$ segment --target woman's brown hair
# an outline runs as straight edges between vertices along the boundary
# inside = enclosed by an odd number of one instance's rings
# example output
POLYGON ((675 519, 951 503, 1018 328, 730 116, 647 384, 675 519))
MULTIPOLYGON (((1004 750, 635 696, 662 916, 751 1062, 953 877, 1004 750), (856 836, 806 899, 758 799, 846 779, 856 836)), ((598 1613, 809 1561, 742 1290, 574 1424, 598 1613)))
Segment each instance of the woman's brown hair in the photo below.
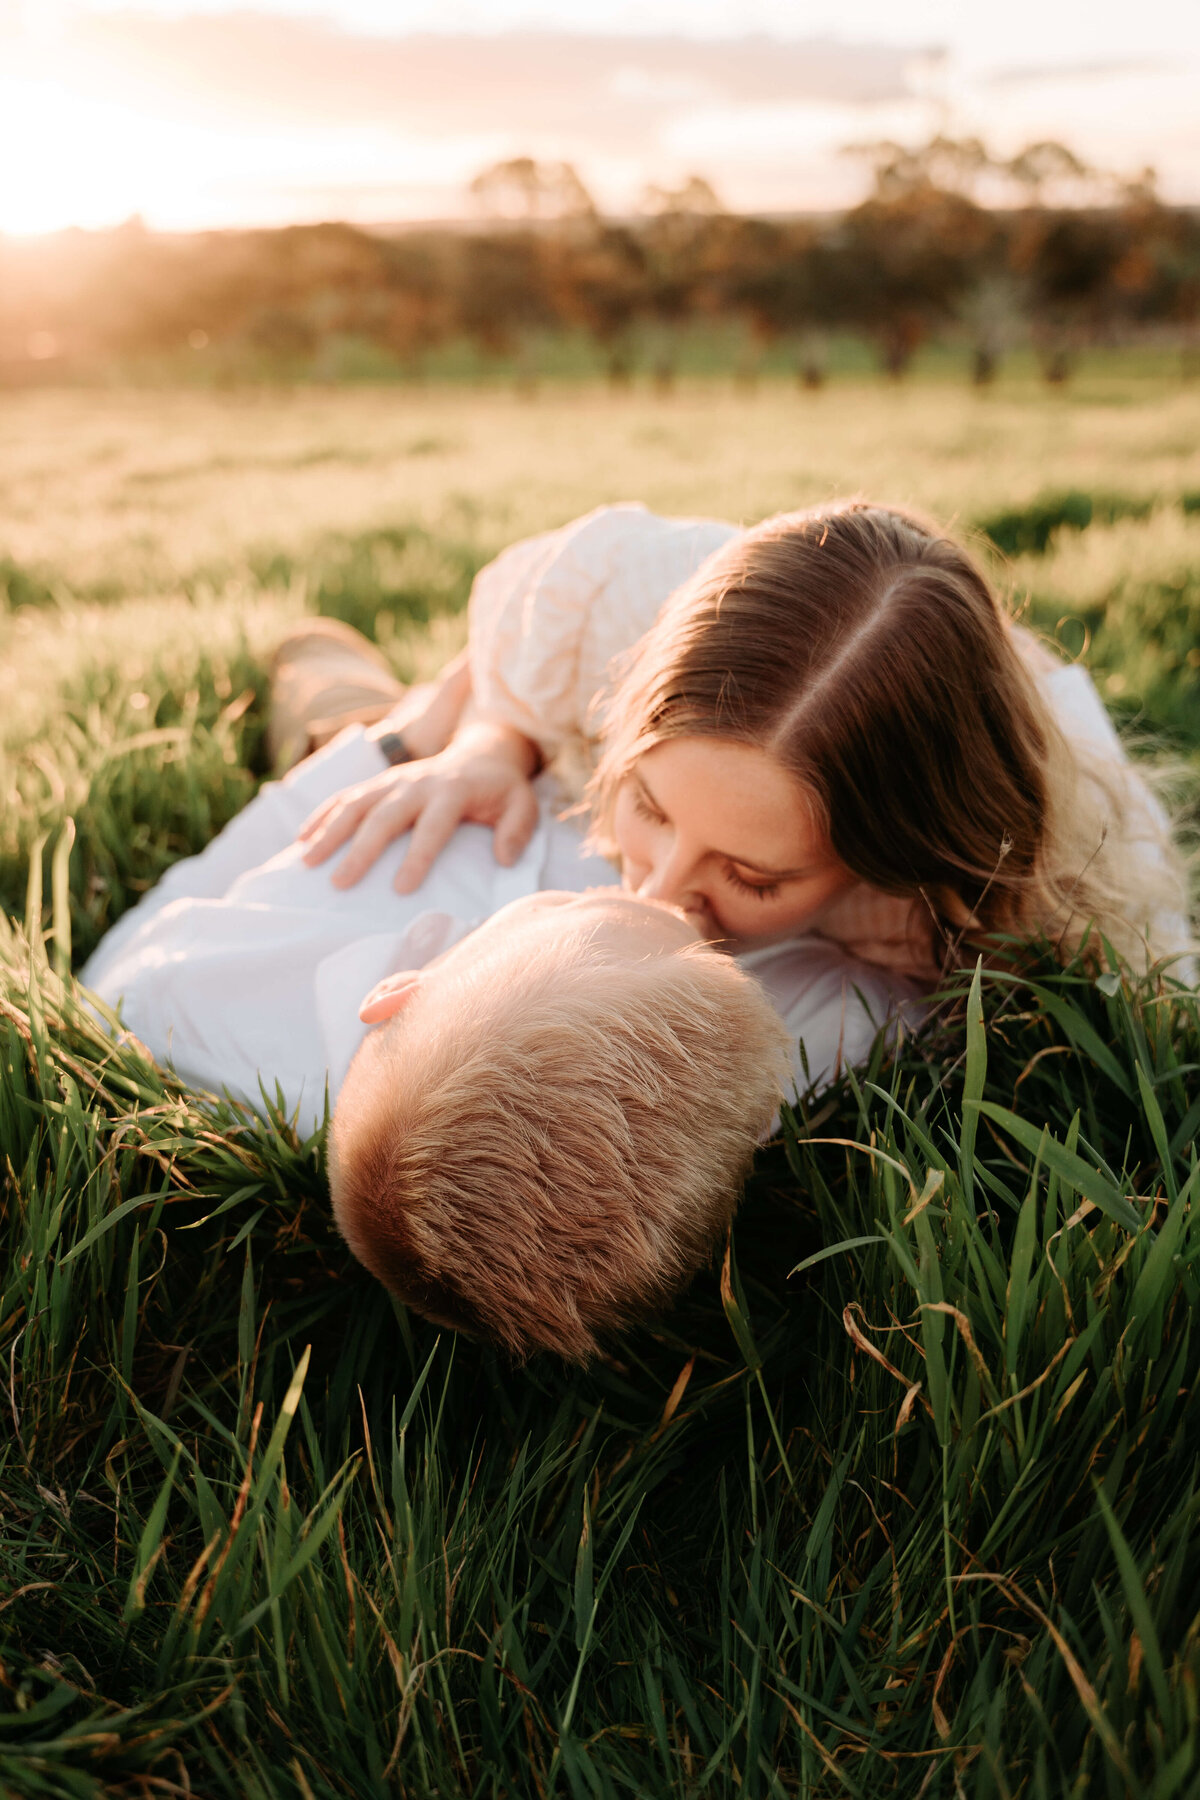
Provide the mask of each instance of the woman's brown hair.
POLYGON ((1068 951, 1104 932, 1127 955, 1145 944, 1148 914, 1182 904, 1178 868, 1159 832, 1156 877, 1118 853, 1135 811, 1142 836, 1152 815, 1133 805, 1115 758, 1089 758, 1063 737, 1039 692, 1017 635, 979 568, 958 544, 908 512, 852 501, 770 519, 721 549, 670 599, 644 639, 606 711, 603 752, 590 790, 599 843, 610 842, 615 791, 640 754, 668 738, 699 734, 754 744, 773 755, 814 797, 841 863, 875 890, 922 899, 947 947, 999 933, 1046 934, 1068 951))

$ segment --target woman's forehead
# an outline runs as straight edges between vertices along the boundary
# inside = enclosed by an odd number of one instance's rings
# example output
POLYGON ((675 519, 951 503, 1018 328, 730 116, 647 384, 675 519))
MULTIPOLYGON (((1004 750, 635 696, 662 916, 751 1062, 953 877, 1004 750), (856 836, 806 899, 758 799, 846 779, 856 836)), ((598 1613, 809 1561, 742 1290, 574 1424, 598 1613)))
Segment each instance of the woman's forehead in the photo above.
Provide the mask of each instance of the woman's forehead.
POLYGON ((817 799, 768 752, 757 746, 726 739, 686 736, 658 743, 641 755, 633 769, 648 795, 676 827, 703 839, 734 861, 777 869, 792 869, 829 852, 828 836, 817 799))

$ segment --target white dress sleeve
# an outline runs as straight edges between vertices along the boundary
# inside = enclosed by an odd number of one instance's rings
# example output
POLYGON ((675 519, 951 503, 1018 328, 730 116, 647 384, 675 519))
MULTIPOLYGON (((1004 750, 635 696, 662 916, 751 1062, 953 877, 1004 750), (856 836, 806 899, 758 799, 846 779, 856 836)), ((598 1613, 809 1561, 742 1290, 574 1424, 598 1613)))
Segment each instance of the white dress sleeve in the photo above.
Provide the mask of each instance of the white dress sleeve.
MULTIPOLYGON (((1125 786, 1127 807, 1123 851, 1146 871, 1148 893, 1156 893, 1167 874, 1171 828, 1168 814, 1128 754, 1087 670, 1077 664, 1058 666, 1044 678, 1044 690, 1058 724, 1068 738, 1087 746, 1093 754, 1119 765, 1125 786)), ((1161 904, 1141 923, 1158 955, 1174 956, 1173 974, 1191 986, 1195 980, 1194 939, 1186 913, 1161 904)))
POLYGON ((631 649, 653 622, 667 597, 738 530, 734 526, 714 520, 661 518, 637 502, 603 507, 561 528, 515 544, 479 572, 470 595, 469 634, 473 697, 481 712, 515 727, 537 744, 548 760, 573 743, 595 736, 593 704, 606 685, 613 660, 631 649))

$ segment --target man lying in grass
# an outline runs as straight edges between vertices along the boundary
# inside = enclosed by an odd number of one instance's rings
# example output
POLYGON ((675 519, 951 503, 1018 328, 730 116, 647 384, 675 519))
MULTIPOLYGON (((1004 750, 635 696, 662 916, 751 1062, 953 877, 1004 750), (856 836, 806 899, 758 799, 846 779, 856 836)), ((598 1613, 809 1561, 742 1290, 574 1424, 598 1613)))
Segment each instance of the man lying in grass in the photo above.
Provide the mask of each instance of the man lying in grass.
POLYGON ((340 887, 306 862, 295 832, 316 805, 386 766, 380 731, 353 725, 260 794, 201 855, 180 864, 108 934, 81 974, 85 985, 122 1011, 126 1025, 190 1084, 253 1098, 277 1085, 288 1108, 317 1123, 334 1101, 330 1162, 334 1212, 351 1249, 394 1293, 435 1320, 488 1335, 521 1355, 541 1346, 578 1359, 593 1352, 598 1333, 663 1304, 705 1260, 728 1223, 755 1145, 768 1128, 787 1080, 787 1043, 799 1047, 796 1075, 806 1086, 867 1053, 878 1023, 913 987, 816 940, 763 948, 738 961, 703 939, 695 921, 675 906, 624 894, 609 863, 582 850, 582 827, 560 817, 551 778, 538 781, 538 824, 515 863, 501 867, 484 826, 462 825, 418 895, 397 895, 392 881, 409 847, 399 838, 357 885, 340 887))
MULTIPOLYGON (((191 1079, 253 1092, 261 1074, 311 1112, 328 1079, 336 1099, 333 1192, 347 1238, 369 1267, 439 1318, 484 1325, 505 1341, 587 1353, 594 1330, 671 1291, 700 1260, 776 1093, 773 1034, 737 1022, 752 990, 720 946, 732 947, 773 996, 810 1079, 856 1058, 899 997, 934 985, 940 966, 1008 937, 1049 935, 1066 955, 1109 938, 1127 953, 1171 954, 1186 943, 1180 878, 1162 817, 1127 764, 1084 671, 1063 668, 1012 625, 961 547, 909 515, 853 502, 782 517, 746 534, 710 521, 660 521, 640 508, 611 508, 507 553, 475 583, 469 682, 453 669, 437 693, 447 710, 426 746, 395 718, 336 737, 116 928, 84 974, 106 998, 124 997, 130 1026, 191 1079), (592 789, 595 839, 620 858, 627 894, 529 906, 530 895, 616 883, 532 784, 539 759, 585 733, 622 634, 650 624, 604 716, 592 789), (695 1192, 664 1202, 694 1164, 721 1200, 707 1216, 695 1192), (484 712, 487 753, 456 723, 469 686, 484 712), (365 1019, 393 1022, 364 1050, 354 1000, 376 982, 365 1019), (530 1335, 532 1283, 544 1283, 543 1325, 530 1335), (475 944, 458 945, 464 927, 500 914, 475 944), (332 881, 315 865, 352 839, 332 881), (403 761, 431 753, 430 771, 411 783, 403 761), (569 1278, 548 1251, 547 1219, 558 1251, 575 1257, 569 1278), (698 1146, 709 1127, 723 1146, 711 1163, 698 1146), (516 1202, 516 1170, 529 1173, 527 1199, 516 1202), (604 1302, 585 1298, 603 1266, 604 1302)), ((363 656, 335 632, 317 645, 327 722, 339 723, 363 656)), ((374 680, 373 717, 389 709, 386 679, 374 680)))

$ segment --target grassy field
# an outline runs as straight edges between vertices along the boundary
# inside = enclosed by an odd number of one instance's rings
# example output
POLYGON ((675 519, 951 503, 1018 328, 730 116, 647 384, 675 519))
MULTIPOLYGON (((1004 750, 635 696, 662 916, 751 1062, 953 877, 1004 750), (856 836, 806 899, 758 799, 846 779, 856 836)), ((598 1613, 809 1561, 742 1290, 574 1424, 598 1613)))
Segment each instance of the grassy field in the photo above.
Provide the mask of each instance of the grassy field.
POLYGON ((973 535, 1016 605, 1090 664, 1115 712, 1177 761, 1190 798, 1200 754, 1200 393, 1095 370, 1063 396, 1015 379, 983 397, 934 380, 895 390, 845 380, 814 396, 766 385, 753 397, 686 384, 669 403, 581 388, 522 403, 497 394, 369 389, 236 394, 29 393, 5 398, 0 442, 0 1152, 0 1796, 427 1796, 1185 1796, 1197 1792, 1200 1661, 1199 1002, 1189 992, 1076 970, 956 986, 924 1036, 793 1115, 758 1167, 725 1259, 668 1318, 631 1334, 584 1376, 542 1361, 522 1371, 407 1316, 352 1265, 328 1223, 322 1140, 188 1092, 102 1033, 73 999, 69 969, 173 859, 202 847, 262 778, 262 657, 281 624, 308 606, 369 626, 405 674, 424 672, 460 640, 471 573, 506 540, 616 497, 745 519, 847 490, 920 504, 973 535))
POLYGON ((170 591, 183 580, 221 576, 272 556, 307 557, 327 537, 349 538, 404 523, 490 553, 512 538, 563 520, 602 501, 635 496, 660 509, 742 519, 856 490, 929 509, 947 522, 969 522, 1051 490, 1116 491, 1142 499, 1200 492, 1200 390, 1149 378, 1137 382, 1098 371, 1062 394, 1016 378, 980 395, 958 380, 905 385, 844 381, 811 395, 774 383, 747 397, 728 384, 685 384, 665 402, 583 386, 561 389, 525 403, 497 393, 399 387, 243 391, 237 395, 109 391, 9 393, 0 412, 0 552, 32 575, 100 594, 170 591))

